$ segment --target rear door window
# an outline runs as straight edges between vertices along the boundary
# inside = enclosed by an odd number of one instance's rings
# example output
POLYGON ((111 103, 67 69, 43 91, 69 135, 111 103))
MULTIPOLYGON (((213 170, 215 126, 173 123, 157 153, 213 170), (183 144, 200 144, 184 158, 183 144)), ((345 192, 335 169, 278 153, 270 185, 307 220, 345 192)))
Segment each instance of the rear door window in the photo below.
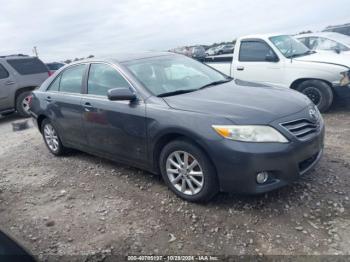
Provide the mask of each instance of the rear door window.
POLYGON ((239 57, 239 61, 260 62, 265 62, 266 60, 266 56, 269 55, 274 55, 274 53, 272 49, 265 43, 260 41, 245 41, 241 43, 239 57))
POLYGON ((7 62, 9 64, 20 74, 23 75, 37 74, 42 73, 46 73, 49 71, 48 70, 44 63, 42 62, 37 58, 23 58, 19 59, 8 59, 7 62))
POLYGON ((4 79, 10 76, 9 75, 9 74, 7 70, 0 64, 0 79, 4 79))
POLYGON ((62 73, 61 78, 59 90, 60 92, 75 93, 81 93, 82 82, 84 74, 86 69, 86 65, 84 64, 80 64, 82 65, 76 65, 68 68, 62 73))

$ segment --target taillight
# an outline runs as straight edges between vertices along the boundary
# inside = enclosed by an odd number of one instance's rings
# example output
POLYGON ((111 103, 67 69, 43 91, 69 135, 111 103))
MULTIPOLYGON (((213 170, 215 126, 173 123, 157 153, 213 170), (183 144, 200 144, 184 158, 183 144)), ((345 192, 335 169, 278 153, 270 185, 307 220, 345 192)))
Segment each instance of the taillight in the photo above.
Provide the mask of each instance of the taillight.
POLYGON ((26 98, 29 108, 31 108, 32 103, 33 99, 33 95, 32 94, 30 95, 26 98))
POLYGON ((53 75, 53 72, 52 71, 48 71, 49 78, 51 75, 53 75))

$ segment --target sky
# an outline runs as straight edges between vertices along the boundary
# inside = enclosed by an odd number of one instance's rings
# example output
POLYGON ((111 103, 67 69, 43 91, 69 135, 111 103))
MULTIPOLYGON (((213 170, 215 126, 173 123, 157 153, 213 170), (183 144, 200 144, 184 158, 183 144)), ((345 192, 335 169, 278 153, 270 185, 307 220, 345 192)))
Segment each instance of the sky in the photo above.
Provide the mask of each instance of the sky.
POLYGON ((180 46, 200 44, 210 44, 215 42, 230 41, 238 37, 249 34, 277 32, 287 34, 293 34, 305 30, 319 31, 330 25, 350 23, 350 5, 349 0, 203 0, 83 0, 60 0, 54 1, 24 0, 18 1, 0 0, 0 55, 24 53, 32 55, 33 46, 37 47, 40 58, 45 62, 59 61, 83 57, 90 55, 101 56, 107 56, 122 52, 153 51, 161 51, 180 46))

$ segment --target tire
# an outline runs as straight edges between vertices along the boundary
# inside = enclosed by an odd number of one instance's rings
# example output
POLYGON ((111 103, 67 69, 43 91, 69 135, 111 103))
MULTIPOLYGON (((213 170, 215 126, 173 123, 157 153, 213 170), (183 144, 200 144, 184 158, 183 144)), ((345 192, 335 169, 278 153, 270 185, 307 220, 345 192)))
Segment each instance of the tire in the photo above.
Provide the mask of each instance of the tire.
POLYGON ((31 95, 31 91, 26 91, 19 94, 16 99, 16 110, 20 116, 25 117, 30 117, 29 108, 29 104, 27 100, 26 101, 27 97, 31 95))
POLYGON ((219 186, 215 169, 212 163, 205 153, 197 146, 190 142, 185 140, 175 140, 166 145, 161 152, 159 162, 161 173, 164 180, 168 187, 178 196, 188 201, 195 202, 207 202, 219 192, 219 186), (185 163, 184 153, 188 153, 188 160, 189 168, 193 163, 193 170, 189 173, 185 172, 183 168, 181 171, 173 165, 169 159, 171 159, 178 164, 176 153, 181 159, 182 163, 185 163), (173 172, 166 172, 171 169, 173 172), (198 165, 194 162, 197 160, 198 165), (182 187, 184 183, 186 187, 182 187), (193 187, 189 187, 191 183, 193 187))
POLYGON ((332 105, 334 96, 331 87, 326 83, 320 80, 306 80, 299 84, 297 88, 296 89, 300 92, 304 94, 309 97, 312 102, 317 106, 320 112, 326 112, 330 107, 332 105))
POLYGON ((44 119, 42 122, 41 127, 41 131, 45 143, 50 152, 56 156, 60 156, 65 154, 67 152, 67 148, 64 147, 58 134, 55 128, 49 120, 50 119, 44 119), (54 133, 51 133, 53 129, 54 133), (51 132, 48 131, 51 130, 51 132))

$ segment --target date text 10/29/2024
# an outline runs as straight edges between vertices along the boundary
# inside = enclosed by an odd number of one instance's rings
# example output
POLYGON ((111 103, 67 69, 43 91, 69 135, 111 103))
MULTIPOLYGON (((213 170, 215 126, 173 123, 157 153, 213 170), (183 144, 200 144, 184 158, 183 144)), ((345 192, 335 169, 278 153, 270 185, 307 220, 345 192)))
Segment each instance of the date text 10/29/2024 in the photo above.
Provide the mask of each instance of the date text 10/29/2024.
POLYGON ((214 256, 201 255, 199 256, 186 256, 178 255, 180 256, 174 255, 165 256, 159 255, 139 255, 133 256, 135 255, 129 255, 131 256, 127 256, 127 261, 219 261, 219 258, 214 256))

